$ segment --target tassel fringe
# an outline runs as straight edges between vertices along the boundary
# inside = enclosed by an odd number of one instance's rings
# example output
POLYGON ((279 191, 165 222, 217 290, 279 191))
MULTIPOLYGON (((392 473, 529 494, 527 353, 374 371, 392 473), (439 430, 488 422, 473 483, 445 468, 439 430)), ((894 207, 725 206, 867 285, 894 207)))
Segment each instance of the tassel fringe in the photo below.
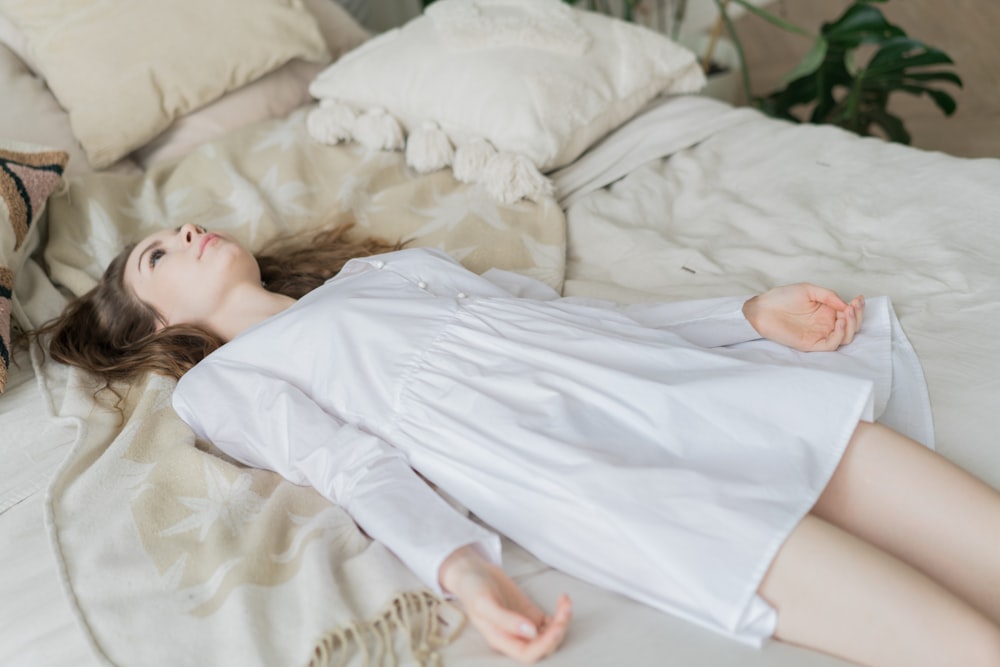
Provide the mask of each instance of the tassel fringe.
POLYGON ((406 163, 420 173, 427 173, 445 168, 453 163, 455 151, 447 135, 435 122, 427 121, 419 128, 411 133, 406 144, 406 163))
POLYGON ((332 145, 352 139, 357 114, 348 106, 335 100, 323 100, 320 106, 310 111, 307 117, 307 129, 310 135, 319 142, 332 145))
POLYGON ((480 180, 488 162, 497 154, 496 149, 486 139, 476 137, 460 145, 455 152, 453 167, 453 172, 456 179, 465 183, 475 183, 480 180))
POLYGON ((402 150, 405 144, 404 134, 402 128, 397 120, 383 109, 377 107, 367 111, 359 116, 356 121, 354 131, 354 139, 363 145, 374 150, 402 150))
POLYGON ((318 641, 308 667, 344 667, 352 657, 360 654, 362 658, 361 667, 398 667, 399 663, 395 648, 395 639, 401 635, 408 644, 410 654, 419 667, 441 667, 442 663, 439 651, 451 643, 464 626, 465 616, 455 605, 441 599, 428 590, 402 592, 397 595, 372 619, 331 630, 318 641))
POLYGON ((475 137, 461 143, 456 149, 446 133, 434 121, 427 121, 407 137, 400 122, 383 108, 375 107, 357 115, 349 105, 328 98, 308 114, 306 127, 313 139, 326 144, 335 144, 352 139, 372 150, 405 150, 405 163, 419 173, 428 173, 451 166, 456 181, 480 184, 492 198, 504 204, 511 205, 522 199, 538 201, 551 195, 554 189, 551 181, 542 174, 531 160, 523 154, 498 152, 486 138, 475 137))
POLYGON ((524 155, 512 153, 499 153, 490 159, 482 173, 480 184, 489 194, 502 203, 513 204, 522 198, 537 201, 553 193, 553 186, 552 182, 541 174, 535 165, 524 155))

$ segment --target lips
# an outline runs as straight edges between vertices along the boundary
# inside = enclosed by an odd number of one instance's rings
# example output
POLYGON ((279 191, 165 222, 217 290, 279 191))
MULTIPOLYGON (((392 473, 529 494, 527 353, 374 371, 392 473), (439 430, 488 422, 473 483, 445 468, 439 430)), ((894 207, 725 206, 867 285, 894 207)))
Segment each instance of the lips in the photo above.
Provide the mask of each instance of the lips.
POLYGON ((221 237, 214 233, 207 233, 202 239, 199 247, 198 258, 202 256, 207 245, 212 241, 221 237))

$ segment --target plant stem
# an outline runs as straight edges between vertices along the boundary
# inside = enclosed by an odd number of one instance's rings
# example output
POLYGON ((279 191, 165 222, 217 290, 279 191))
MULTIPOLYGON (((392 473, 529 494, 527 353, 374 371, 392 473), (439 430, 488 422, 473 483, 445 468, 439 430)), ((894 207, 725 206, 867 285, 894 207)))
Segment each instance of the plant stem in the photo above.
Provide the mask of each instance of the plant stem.
MULTIPOLYGON (((702 68, 705 74, 709 73, 715 50, 719 39, 725 26, 722 13, 720 13, 713 25, 702 61, 702 68)), ((727 5, 728 0, 722 0, 723 8, 727 5)))
POLYGON ((725 9, 728 0, 712 0, 716 5, 719 12, 719 16, 723 21, 736 51, 737 51, 745 97, 747 104, 752 104, 753 99, 747 62, 745 56, 741 41, 729 16, 725 9))

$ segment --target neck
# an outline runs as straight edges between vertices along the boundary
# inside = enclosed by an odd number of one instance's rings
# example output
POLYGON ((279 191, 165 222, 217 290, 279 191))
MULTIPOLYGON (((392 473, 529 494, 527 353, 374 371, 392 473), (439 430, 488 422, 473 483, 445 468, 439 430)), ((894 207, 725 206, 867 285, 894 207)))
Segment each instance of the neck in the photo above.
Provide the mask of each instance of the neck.
POLYGON ((229 299, 207 322, 208 327, 227 342, 249 328, 283 311, 295 303, 294 298, 268 291, 262 287, 249 285, 242 289, 234 289, 229 299))

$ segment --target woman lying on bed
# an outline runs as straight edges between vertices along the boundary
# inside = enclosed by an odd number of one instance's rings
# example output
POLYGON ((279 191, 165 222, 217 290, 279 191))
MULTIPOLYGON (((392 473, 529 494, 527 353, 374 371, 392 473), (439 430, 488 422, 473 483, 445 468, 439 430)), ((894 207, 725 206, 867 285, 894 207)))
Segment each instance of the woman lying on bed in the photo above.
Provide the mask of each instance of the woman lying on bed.
POLYGON ((244 463, 274 470, 295 483, 313 485, 439 592, 455 596, 491 647, 527 663, 556 650, 568 628, 572 605, 564 595, 548 616, 501 570, 499 531, 558 569, 741 640, 758 644, 772 636, 866 665, 1000 665, 1000 493, 913 441, 871 420, 873 381, 792 363, 764 363, 729 346, 762 337, 800 351, 829 352, 870 334, 860 333, 865 301, 845 302, 828 290, 805 284, 777 288, 755 297, 623 308, 563 298, 529 278, 496 270, 477 276, 438 251, 346 240, 342 226, 274 256, 258 258, 230 238, 189 225, 149 235, 114 259, 99 285, 44 329, 53 356, 115 382, 150 370, 179 378, 173 406, 197 434, 244 463), (421 476, 464 504, 492 529, 471 521, 440 498, 421 476))

